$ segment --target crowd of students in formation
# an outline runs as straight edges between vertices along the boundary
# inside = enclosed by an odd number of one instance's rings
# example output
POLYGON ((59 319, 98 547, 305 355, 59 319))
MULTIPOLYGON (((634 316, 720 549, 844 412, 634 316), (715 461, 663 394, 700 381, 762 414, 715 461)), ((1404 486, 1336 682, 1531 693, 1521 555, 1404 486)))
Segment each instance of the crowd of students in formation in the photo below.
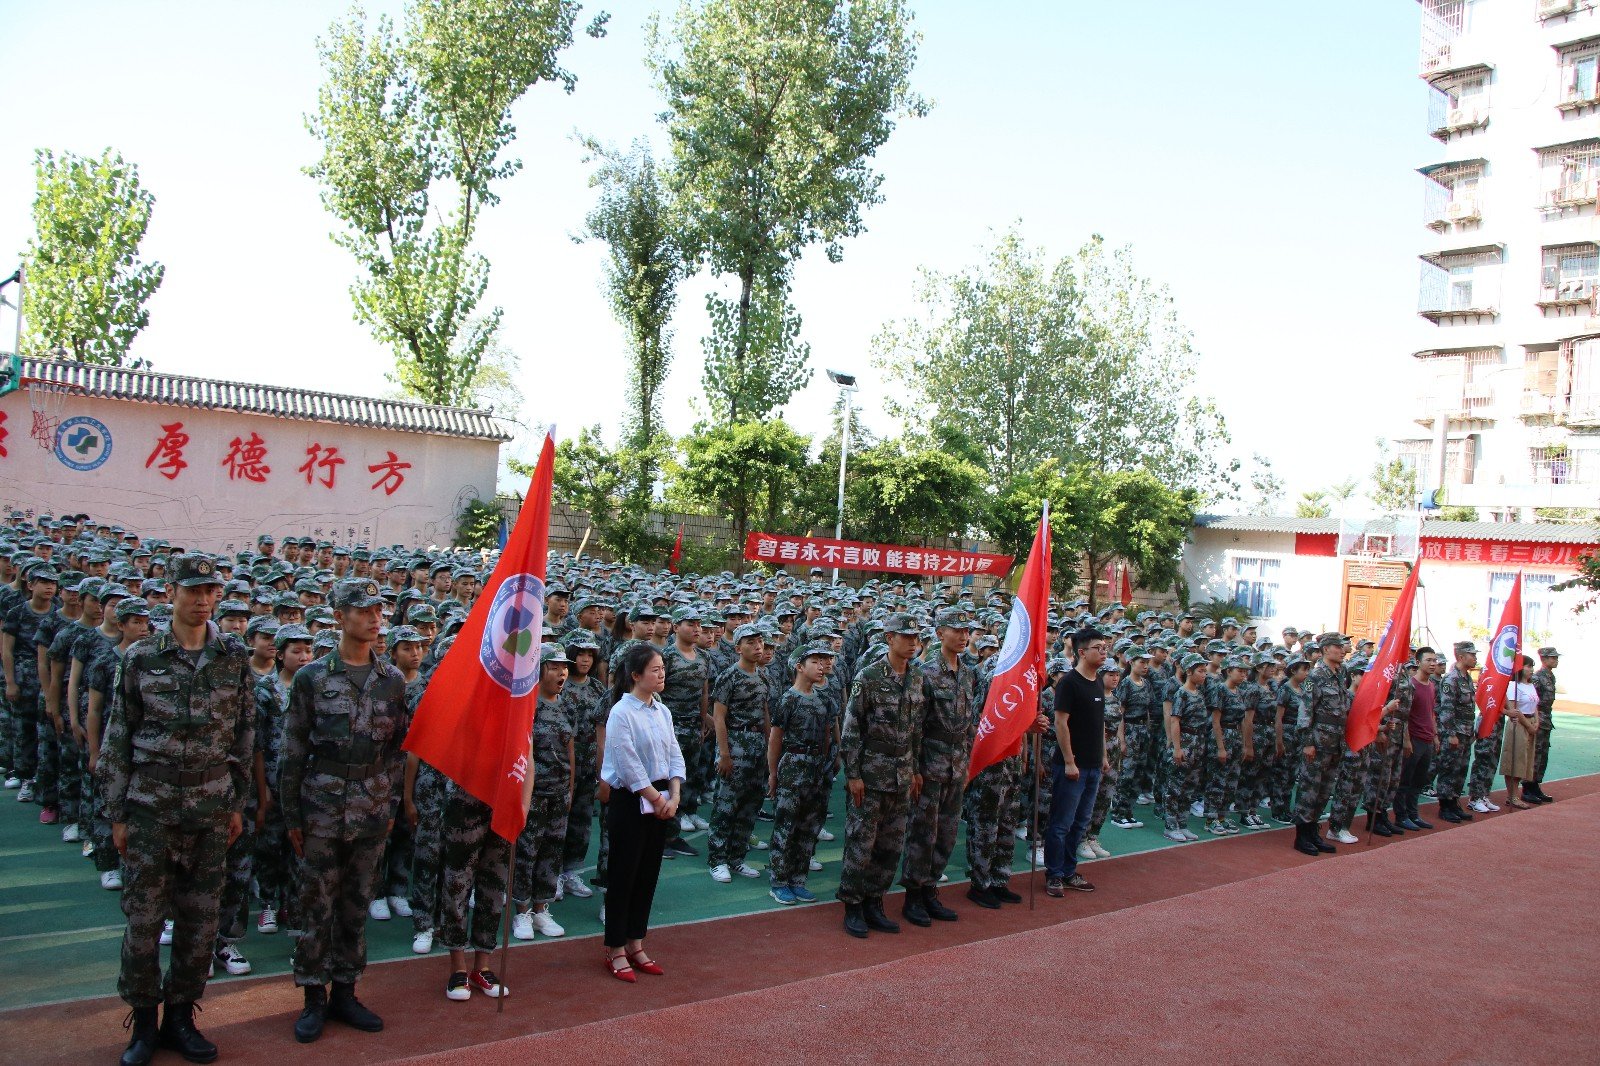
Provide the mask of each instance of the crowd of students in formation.
MULTIPOLYGON (((0 755, 4 784, 87 858, 128 915, 118 990, 131 1007, 126 1063, 139 1065, 164 1045, 199 1063, 217 1057, 192 1013, 212 973, 246 974, 245 932, 296 937, 295 978, 307 997, 294 1036, 314 1041, 328 1018, 371 1031, 383 1022, 356 998, 368 920, 411 922, 414 952, 448 951, 447 998, 508 994, 488 964, 507 905, 516 940, 563 936, 553 905, 607 890, 607 718, 657 655, 682 778, 665 847, 667 858, 704 862, 709 886, 765 876, 776 905, 809 904, 839 776, 844 775, 843 928, 853 936, 900 931, 883 898, 898 878, 904 919, 920 927, 961 917, 938 894, 964 822, 969 902, 989 911, 1023 899, 1009 884, 1019 838, 1029 840, 1051 896, 1093 889, 1076 864, 1111 854, 1104 827, 1141 828, 1144 808, 1174 842, 1295 824, 1298 850, 1319 852, 1350 842, 1358 809, 1380 836, 1425 830, 1420 797, 1437 796, 1440 818, 1458 822, 1488 810, 1497 771, 1514 807, 1544 803, 1558 651, 1523 659, 1503 721, 1477 738, 1472 643, 1417 649, 1392 681, 1377 742, 1358 754, 1343 747, 1344 721, 1372 643, 1285 627, 1278 642, 1237 621, 1053 602, 1046 683, 1031 730, 1039 739, 968 779, 968 763, 1009 609, 1009 595, 892 579, 849 586, 810 576, 675 575, 562 554, 550 556, 526 826, 514 845, 496 841, 487 807, 401 747, 410 718, 494 565, 493 553, 349 547, 292 535, 228 555, 200 553, 79 515, 12 514, 0 527, 0 608, 5 689, 0 755), (172 944, 169 971, 161 974, 159 944, 172 944)), ((606 959, 614 977, 663 971, 636 946, 606 959)))

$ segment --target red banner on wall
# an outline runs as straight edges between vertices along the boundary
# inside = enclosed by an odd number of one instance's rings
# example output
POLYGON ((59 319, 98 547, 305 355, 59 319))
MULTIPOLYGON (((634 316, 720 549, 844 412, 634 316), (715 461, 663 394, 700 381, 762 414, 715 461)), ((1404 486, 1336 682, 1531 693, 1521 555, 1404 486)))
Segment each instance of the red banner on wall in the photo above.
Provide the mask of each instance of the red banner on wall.
POLYGON ((931 548, 871 544, 827 538, 779 535, 751 532, 747 536, 744 559, 780 565, 802 565, 857 570, 945 576, 1004 575, 1012 566, 1014 556, 931 548))

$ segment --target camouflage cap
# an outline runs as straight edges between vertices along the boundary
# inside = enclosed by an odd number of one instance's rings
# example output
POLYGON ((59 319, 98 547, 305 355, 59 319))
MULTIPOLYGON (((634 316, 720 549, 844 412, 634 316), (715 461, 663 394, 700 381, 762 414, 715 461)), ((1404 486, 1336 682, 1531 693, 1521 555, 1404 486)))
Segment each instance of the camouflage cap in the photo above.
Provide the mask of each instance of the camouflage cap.
POLYGON ((1284 664, 1286 671, 1291 671, 1298 667, 1308 666, 1309 662, 1304 656, 1297 654, 1289 656, 1284 664))
POLYGON ((313 638, 313 651, 317 652, 334 649, 338 645, 340 638, 340 631, 333 629, 325 629, 316 634, 313 638))
POLYGON ((1097 669, 1097 674, 1103 674, 1112 673, 1121 674, 1125 672, 1122 666, 1114 659, 1108 659, 1097 669))
POLYGON ((540 661, 541 667, 552 664, 570 665, 571 661, 564 646, 556 641, 542 643, 540 650, 540 661))
POLYGON ((968 624, 966 612, 959 608, 951 607, 938 611, 936 617, 936 626, 943 628, 966 628, 968 624))
POLYGON ((269 615, 260 615, 252 618, 247 625, 245 632, 247 637, 252 639, 259 634, 274 635, 280 627, 276 620, 269 615))
POLYGON ((196 587, 204 585, 224 585, 225 581, 215 561, 209 556, 198 553, 184 553, 173 558, 170 569, 170 579, 177 585, 184 587, 196 587))
POLYGON ((1188 653, 1181 657, 1179 661, 1179 668, 1186 673, 1197 666, 1203 665, 1208 661, 1199 655, 1192 653, 1188 653))
POLYGON ((46 581, 60 585, 61 578, 58 572, 46 564, 42 564, 34 567, 26 576, 29 583, 37 581, 46 581))
POLYGON ((886 620, 884 630, 885 635, 904 635, 921 636, 921 628, 914 617, 906 613, 897 613, 892 615, 886 620))
POLYGON ((1475 655, 1479 653, 1475 642, 1468 639, 1454 643, 1453 648, 1456 655, 1470 654, 1475 655))
POLYGON ((437 615, 430 604, 420 604, 409 609, 405 614, 409 625, 437 624, 438 620, 437 615))
POLYGON ((216 609, 215 614, 220 617, 232 614, 242 614, 249 615, 251 606, 245 601, 234 599, 229 599, 221 602, 216 609))
POLYGON ((1232 627, 1237 628, 1239 627, 1239 623, 1237 619, 1231 616, 1228 616, 1221 619, 1221 625, 1224 627, 1232 627))
POLYGON ((1343 635, 1336 632, 1323 633, 1317 640, 1316 643, 1318 647, 1323 649, 1335 645, 1342 645, 1346 639, 1343 635))
POLYGON ((1344 665, 1347 670, 1353 673, 1365 673, 1369 665, 1369 661, 1366 657, 1357 655, 1350 658, 1344 665))
POLYGON ((734 643, 750 638, 759 638, 763 636, 763 631, 758 627, 752 624, 747 623, 738 626, 734 631, 733 636, 734 643))
POLYGON ((298 624, 290 624, 278 627, 274 633, 274 642, 276 647, 281 649, 291 642, 298 641, 310 642, 314 638, 306 626, 298 624))
POLYGON ((1548 658, 1559 658, 1560 654, 1556 647, 1550 646, 1538 648, 1538 656, 1543 659, 1548 658))
POLYGON ((150 617, 150 609, 143 599, 129 597, 123 599, 116 605, 115 612, 117 621, 121 622, 131 617, 150 617))
POLYGON ((105 583, 102 578, 88 577, 78 582, 74 590, 81 596, 99 597, 104 589, 105 583))
POLYGON ((1135 648, 1131 650, 1128 656, 1130 661, 1145 660, 1152 660, 1153 656, 1150 651, 1135 648))
POLYGON ((568 632, 562 639, 562 643, 566 646, 569 656, 580 651, 599 652, 600 646, 596 638, 589 630, 579 627, 568 632))
POLYGON ((378 584, 368 578, 344 579, 334 586, 331 603, 334 610, 360 609, 379 605, 384 602, 378 584))
POLYGON ((982 634, 975 638, 973 642, 973 647, 978 650, 985 650, 991 648, 999 648, 999 639, 992 634, 982 634))
POLYGON ((695 606, 681 606, 671 611, 671 619, 674 625, 685 622, 699 622, 703 621, 701 613, 695 606))

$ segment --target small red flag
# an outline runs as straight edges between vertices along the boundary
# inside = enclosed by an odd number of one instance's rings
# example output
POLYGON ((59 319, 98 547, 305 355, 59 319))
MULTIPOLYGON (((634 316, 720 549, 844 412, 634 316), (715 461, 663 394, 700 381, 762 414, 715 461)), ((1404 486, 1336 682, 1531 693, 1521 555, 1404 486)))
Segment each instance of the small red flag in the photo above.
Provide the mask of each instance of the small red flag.
POLYGON ((403 746, 433 766, 467 792, 493 809, 492 830, 505 839, 514 842, 524 827, 528 809, 523 796, 524 783, 532 769, 528 761, 539 679, 555 438, 553 425, 547 434, 530 489, 502 554, 449 651, 434 669, 403 746))
POLYGON ((1048 499, 1021 576, 970 757, 968 780, 989 766, 1018 753, 1024 734, 1037 718, 1039 689, 1044 682, 1051 559, 1048 499))
POLYGON ((1120 602, 1125 606, 1131 604, 1133 600, 1133 592, 1131 584, 1129 567, 1124 563, 1121 572, 1121 587, 1120 592, 1121 598, 1120 602))
POLYGON ((1491 735, 1504 710, 1505 697, 1509 682, 1516 675, 1521 653, 1522 598, 1522 572, 1518 571, 1497 628, 1490 642, 1489 653, 1477 683, 1475 696, 1480 718, 1477 734, 1480 738, 1491 735))
POLYGON ((684 525, 680 523, 680 528, 677 534, 676 541, 669 558, 668 569, 672 574, 677 574, 682 551, 684 529, 684 525))
POLYGON ((1358 685, 1347 719, 1346 730, 1346 746, 1353 752, 1358 752, 1373 742, 1379 730, 1384 705, 1388 702, 1393 680, 1409 657, 1413 609, 1420 568, 1419 563, 1414 566, 1402 589, 1369 668, 1358 685))

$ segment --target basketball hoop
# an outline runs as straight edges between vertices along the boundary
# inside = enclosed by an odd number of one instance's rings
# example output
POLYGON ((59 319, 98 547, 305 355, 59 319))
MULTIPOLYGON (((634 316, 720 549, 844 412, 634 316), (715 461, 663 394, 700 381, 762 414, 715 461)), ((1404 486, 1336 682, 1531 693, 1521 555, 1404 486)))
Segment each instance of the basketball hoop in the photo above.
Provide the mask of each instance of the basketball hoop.
POLYGON ((56 431, 60 424, 69 394, 84 392, 80 387, 30 377, 24 383, 28 393, 32 419, 30 435, 44 451, 54 449, 56 431))

